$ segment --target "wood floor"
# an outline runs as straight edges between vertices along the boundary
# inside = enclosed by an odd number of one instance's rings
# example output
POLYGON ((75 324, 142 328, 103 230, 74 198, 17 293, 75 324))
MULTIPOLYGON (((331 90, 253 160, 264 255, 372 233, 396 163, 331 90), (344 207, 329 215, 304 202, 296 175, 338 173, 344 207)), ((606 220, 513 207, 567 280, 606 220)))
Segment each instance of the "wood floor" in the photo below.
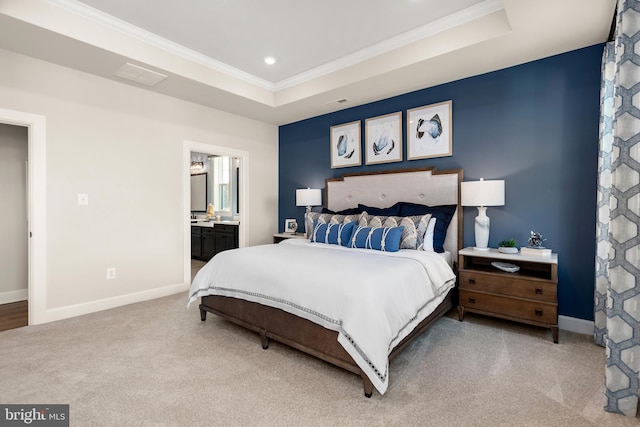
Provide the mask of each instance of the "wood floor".
POLYGON ((22 301, 6 304, 0 304, 0 331, 3 331, 29 325, 28 324, 28 302, 26 301, 22 301))

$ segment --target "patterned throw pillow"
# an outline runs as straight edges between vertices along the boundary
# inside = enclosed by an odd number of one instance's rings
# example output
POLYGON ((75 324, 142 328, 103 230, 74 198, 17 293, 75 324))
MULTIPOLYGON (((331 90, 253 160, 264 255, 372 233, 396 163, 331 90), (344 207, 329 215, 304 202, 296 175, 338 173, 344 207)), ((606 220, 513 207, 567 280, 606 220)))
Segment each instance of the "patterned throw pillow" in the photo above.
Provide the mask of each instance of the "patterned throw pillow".
POLYGON ((388 227, 397 226, 397 221, 393 222, 397 217, 388 216, 372 215, 367 212, 362 212, 359 217, 358 222, 360 226, 377 227, 390 226, 388 227), (385 225, 387 224, 394 224, 392 225, 385 225))
POLYGON ((304 221, 305 225, 305 234, 306 238, 310 238, 314 228, 314 224, 317 222, 324 223, 328 223, 334 215, 332 214, 316 212, 312 212, 308 213, 305 213, 305 217, 304 221))
POLYGON ((373 228, 378 228, 383 226, 384 225, 382 224, 387 222, 387 217, 375 216, 371 217, 369 217, 368 220, 367 226, 373 228))
POLYGON ((420 217, 420 219, 416 225, 417 235, 416 248, 421 248, 423 244, 425 235, 431 218, 431 214, 425 214, 420 217))
POLYGON ((356 226, 353 230, 348 246, 352 248, 361 248, 378 250, 382 251, 395 252, 399 250, 403 227, 380 227, 374 228, 368 227, 356 226))
POLYGON ((432 217, 429 221, 427 229, 424 235, 422 246, 417 248, 427 251, 434 252, 434 235, 437 219, 432 217))
POLYGON ((429 221, 430 215, 427 214, 425 219, 425 215, 421 215, 402 217, 389 217, 384 221, 383 226, 387 227, 396 226, 403 226, 404 228, 402 233, 400 249, 418 249, 418 239, 423 233, 425 229, 418 230, 418 226, 426 227, 426 223, 429 221))
POLYGON ((398 217, 394 217, 390 216, 391 217, 386 217, 382 223, 382 226, 385 227, 398 227, 398 217))
POLYGON ((399 217, 400 221, 397 225, 403 227, 400 246, 401 249, 417 249, 417 240, 418 236, 416 227, 414 221, 411 217, 399 217))
POLYGON ((330 219, 326 222, 330 224, 340 224, 347 223, 355 221, 357 221, 359 217, 359 214, 355 215, 349 214, 351 215, 335 214, 334 215, 330 217, 330 219))
POLYGON ((336 214, 332 215, 328 222, 330 224, 341 224, 344 222, 345 216, 340 214, 336 214))
POLYGON ((321 213, 317 212, 311 212, 309 213, 305 213, 304 221, 305 227, 305 236, 308 240, 310 238, 313 231, 313 226, 314 224, 318 219, 321 213))
POLYGON ((366 212, 361 212, 358 218, 358 225, 361 226, 368 226, 369 220, 375 216, 371 215, 371 216, 366 212))

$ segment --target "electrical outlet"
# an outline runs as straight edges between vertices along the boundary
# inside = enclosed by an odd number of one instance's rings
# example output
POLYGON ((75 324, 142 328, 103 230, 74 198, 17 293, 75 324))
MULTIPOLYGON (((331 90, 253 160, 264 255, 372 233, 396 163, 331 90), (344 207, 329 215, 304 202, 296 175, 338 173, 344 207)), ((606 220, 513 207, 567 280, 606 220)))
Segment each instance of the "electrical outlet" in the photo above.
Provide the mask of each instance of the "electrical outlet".
POLYGON ((106 273, 106 278, 109 279, 115 279, 116 277, 116 268, 114 267, 110 268, 107 268, 106 273))

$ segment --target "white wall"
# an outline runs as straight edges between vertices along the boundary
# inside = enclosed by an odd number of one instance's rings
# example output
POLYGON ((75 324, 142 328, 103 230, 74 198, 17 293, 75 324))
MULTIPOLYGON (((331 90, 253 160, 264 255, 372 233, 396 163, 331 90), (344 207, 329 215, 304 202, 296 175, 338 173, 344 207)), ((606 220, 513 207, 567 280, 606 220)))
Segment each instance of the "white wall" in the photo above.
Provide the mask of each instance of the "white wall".
POLYGON ((128 295, 153 295, 155 290, 183 285, 183 170, 183 140, 219 146, 230 147, 248 152, 251 159, 248 183, 250 199, 247 230, 249 244, 268 243, 277 225, 277 127, 150 92, 130 85, 111 81, 0 49, 0 108, 46 116, 47 237, 46 308, 57 313, 48 318, 53 319, 106 307, 95 301, 134 301, 128 295), (89 194, 89 206, 77 206, 78 193, 89 194), (108 266, 117 268, 116 280, 105 280, 108 266))
POLYGON ((27 212, 26 181, 27 140, 27 127, 0 124, 0 237, 0 288, 0 304, 23 300, 27 299, 27 286, 28 282, 27 267, 28 250, 27 245, 27 212))

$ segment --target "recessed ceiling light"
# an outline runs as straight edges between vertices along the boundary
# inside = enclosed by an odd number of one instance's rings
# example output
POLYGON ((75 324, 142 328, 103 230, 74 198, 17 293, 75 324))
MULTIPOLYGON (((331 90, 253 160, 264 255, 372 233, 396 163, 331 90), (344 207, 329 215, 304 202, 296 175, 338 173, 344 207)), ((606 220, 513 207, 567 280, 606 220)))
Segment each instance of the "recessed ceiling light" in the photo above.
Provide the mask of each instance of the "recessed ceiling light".
POLYGON ((270 56, 264 58, 264 62, 269 65, 271 65, 275 64, 276 60, 274 57, 270 56))

